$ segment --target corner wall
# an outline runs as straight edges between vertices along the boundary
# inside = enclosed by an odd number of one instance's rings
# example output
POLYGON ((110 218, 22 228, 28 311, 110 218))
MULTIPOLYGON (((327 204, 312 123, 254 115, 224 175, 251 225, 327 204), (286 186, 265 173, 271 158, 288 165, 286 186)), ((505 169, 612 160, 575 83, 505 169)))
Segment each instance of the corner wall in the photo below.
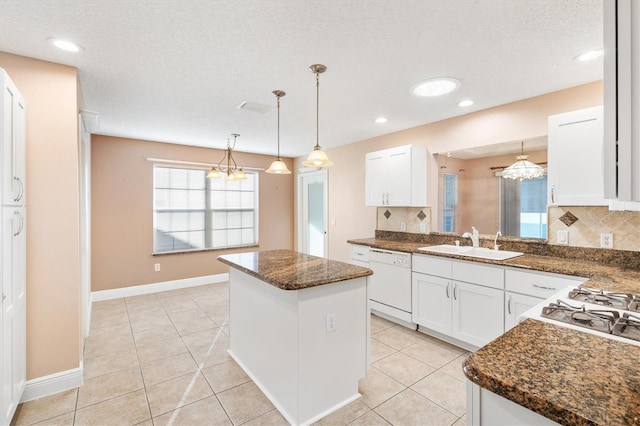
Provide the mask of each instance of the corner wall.
POLYGON ((71 67, 0 52, 0 67, 4 68, 23 95, 26 103, 27 211, 27 380, 78 368, 81 360, 82 341, 80 307, 79 204, 78 111, 77 70, 71 67))

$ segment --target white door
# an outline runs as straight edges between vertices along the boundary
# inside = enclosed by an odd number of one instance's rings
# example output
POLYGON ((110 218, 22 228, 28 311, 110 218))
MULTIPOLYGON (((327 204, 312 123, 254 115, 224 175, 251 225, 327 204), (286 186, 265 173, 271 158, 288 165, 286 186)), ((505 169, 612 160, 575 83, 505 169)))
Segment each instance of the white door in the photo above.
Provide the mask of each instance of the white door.
POLYGON ((328 207, 327 202, 328 197, 327 190, 327 170, 314 171, 316 172, 303 173, 299 175, 299 194, 298 223, 298 247, 299 251, 312 255, 322 257, 327 257, 327 211, 328 207))
POLYGON ((543 300, 543 299, 511 292, 505 292, 505 332, 517 325, 519 316, 543 300))
POLYGON ((418 273, 412 273, 412 286, 413 290, 412 301, 412 321, 427 328, 447 335, 451 335, 451 301, 452 293, 451 280, 444 278, 418 273))
POLYGON ((502 290, 461 282, 453 281, 453 307, 452 336, 458 339, 476 346, 481 347, 502 334, 504 330, 504 294, 502 290))

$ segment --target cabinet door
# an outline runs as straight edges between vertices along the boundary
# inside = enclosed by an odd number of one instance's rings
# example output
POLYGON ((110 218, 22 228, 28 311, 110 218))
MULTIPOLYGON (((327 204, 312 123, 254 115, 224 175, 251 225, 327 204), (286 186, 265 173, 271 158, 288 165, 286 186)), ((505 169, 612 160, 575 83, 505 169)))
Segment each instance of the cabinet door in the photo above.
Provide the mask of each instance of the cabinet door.
POLYGON ((386 164, 387 158, 383 150, 366 154, 365 175, 365 189, 366 199, 365 201, 367 206, 381 206, 386 205, 389 189, 389 179, 390 171, 386 169, 386 164))
POLYGON ((3 166, 2 177, 2 205, 24 205, 25 183, 25 112, 24 101, 17 89, 4 71, 0 70, 0 78, 2 89, 0 112, 2 119, 2 129, 0 135, 0 143, 2 146, 3 166))
POLYGON ((417 324, 438 332, 449 335, 451 334, 451 298, 452 294, 451 281, 444 278, 418 273, 412 273, 412 321, 417 324))
POLYGON ((505 292, 505 332, 517 325, 519 316, 540 302, 545 299, 543 299, 509 292, 505 292))
POLYGON ((391 206, 412 206, 412 181, 411 146, 403 146, 388 150, 386 164, 387 171, 386 176, 389 182, 389 186, 387 204, 391 206))
POLYGON ((451 336, 479 347, 483 346, 502 334, 504 330, 504 291, 472 284, 457 281, 453 281, 453 299, 452 310, 453 318, 451 336))
POLYGON ((2 412, 0 416, 0 423, 8 424, 20 400, 26 381, 26 236, 25 227, 26 221, 24 208, 4 207, 2 211, 2 314, 2 327, 1 331, 2 351, 0 366, 2 393, 2 412))
POLYGON ((609 205, 604 196, 604 174, 602 157, 603 147, 603 108, 600 106, 552 116, 548 118, 548 180, 549 204, 564 206, 578 205, 582 206, 593 205, 609 205))

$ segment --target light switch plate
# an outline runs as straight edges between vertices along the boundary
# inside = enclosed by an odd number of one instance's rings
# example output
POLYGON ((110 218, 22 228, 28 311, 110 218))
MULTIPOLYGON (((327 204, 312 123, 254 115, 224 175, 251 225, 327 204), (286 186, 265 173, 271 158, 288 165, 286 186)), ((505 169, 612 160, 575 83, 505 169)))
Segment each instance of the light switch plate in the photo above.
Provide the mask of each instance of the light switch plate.
POLYGON ((603 248, 613 248, 613 234, 601 233, 600 236, 600 247, 603 248))
POLYGON ((566 231, 557 231, 557 244, 568 245, 568 231, 564 230, 566 231))

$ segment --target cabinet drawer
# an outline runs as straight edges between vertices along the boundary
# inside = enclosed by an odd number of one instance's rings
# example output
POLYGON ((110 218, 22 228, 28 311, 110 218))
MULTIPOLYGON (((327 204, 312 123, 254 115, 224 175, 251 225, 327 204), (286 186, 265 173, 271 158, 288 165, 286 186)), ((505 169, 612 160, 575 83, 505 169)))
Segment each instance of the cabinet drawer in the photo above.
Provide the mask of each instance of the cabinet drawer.
POLYGON ((412 270, 415 272, 448 278, 451 278, 452 270, 452 261, 448 259, 432 256, 416 255, 414 254, 412 258, 412 270))
POLYGON ((551 274, 534 272, 506 269, 505 274, 505 287, 507 291, 543 298, 549 297, 566 287, 571 286, 578 286, 587 280, 586 278, 566 276, 551 274))
POLYGON ((351 244, 350 247, 350 259, 355 260, 366 262, 369 262, 369 246, 355 245, 351 244))
POLYGON ((497 267, 478 264, 478 263, 462 261, 452 261, 453 265, 452 270, 452 277, 454 280, 472 283, 494 288, 499 289, 504 289, 504 269, 501 267, 497 267))

